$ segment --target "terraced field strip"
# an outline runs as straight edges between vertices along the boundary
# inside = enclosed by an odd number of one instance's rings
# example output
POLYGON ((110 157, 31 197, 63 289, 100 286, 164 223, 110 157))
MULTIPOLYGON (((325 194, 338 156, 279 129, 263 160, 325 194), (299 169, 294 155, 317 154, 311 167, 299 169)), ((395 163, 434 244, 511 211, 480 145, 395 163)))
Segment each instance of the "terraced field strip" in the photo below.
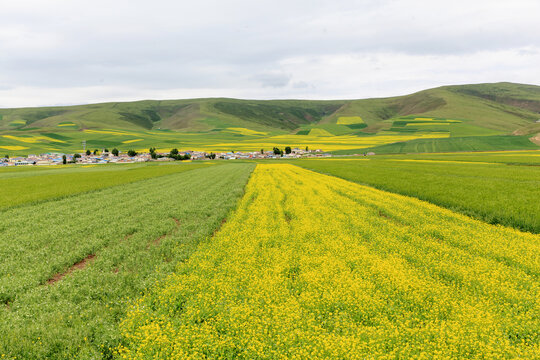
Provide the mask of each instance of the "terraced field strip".
POLYGON ((177 263, 187 259, 201 240, 212 235, 241 196, 253 165, 236 163, 196 169, 145 180, 61 199, 13 208, 2 212, 3 219, 0 230, 0 357, 5 356, 10 359, 92 359, 109 358, 121 339, 117 323, 126 311, 128 298, 140 296, 143 290, 172 271, 177 263))
MULTIPOLYGON (((411 161, 415 159, 400 158, 396 156, 387 158, 369 157, 370 161, 353 160, 349 161, 339 160, 298 160, 293 163, 305 168, 385 190, 409 196, 413 196, 493 224, 501 224, 540 234, 540 166, 502 165, 498 163, 491 164, 463 161, 466 157, 454 162, 447 157, 439 157, 447 161, 440 163, 435 162, 411 161), (407 161, 393 161, 397 159, 407 161)), ((484 156, 484 161, 489 162, 490 157, 484 156)))
POLYGON ((540 150, 534 151, 511 151, 489 152, 474 152, 452 153, 436 153, 428 154, 406 155, 395 155, 377 156, 377 158, 412 159, 425 160, 444 160, 470 162, 494 162, 515 165, 522 165, 531 166, 533 165, 540 166, 540 150))
POLYGON ((261 164, 254 171, 239 207, 212 240, 203 243, 187 262, 180 264, 175 273, 133 304, 121 326, 124 338, 118 355, 128 359, 191 359, 214 358, 265 359, 502 358, 535 358, 540 352, 540 237, 505 227, 490 225, 416 199, 386 192, 285 164, 261 164))
POLYGON ((143 164, 139 165, 124 164, 120 165, 100 165, 95 167, 71 166, 52 168, 36 168, 0 169, 0 187, 2 191, 2 197, 0 197, 0 211, 7 208, 23 204, 37 202, 105 188, 137 181, 190 170, 202 167, 209 166, 205 163, 198 164, 150 165, 143 164))

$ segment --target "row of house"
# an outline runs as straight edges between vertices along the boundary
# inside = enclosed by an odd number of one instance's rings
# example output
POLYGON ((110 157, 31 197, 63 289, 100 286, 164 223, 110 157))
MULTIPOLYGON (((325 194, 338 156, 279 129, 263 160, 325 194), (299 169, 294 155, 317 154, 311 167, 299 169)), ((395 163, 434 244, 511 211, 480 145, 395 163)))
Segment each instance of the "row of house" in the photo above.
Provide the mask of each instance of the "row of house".
MULTIPOLYGON (((92 164, 120 163, 129 163, 153 161, 172 161, 168 153, 157 153, 158 159, 153 159, 150 153, 140 153, 134 156, 130 156, 126 153, 119 153, 117 157, 108 152, 103 151, 97 155, 76 154, 48 153, 36 155, 29 155, 26 157, 0 158, 0 166, 45 165, 56 165, 63 164, 64 160, 64 155, 67 163, 92 164)), ((276 155, 273 151, 245 152, 224 152, 210 153, 198 151, 180 151, 178 155, 189 155, 192 160, 203 160, 212 158, 229 160, 240 159, 264 159, 287 158, 314 157, 326 157, 331 156, 318 149, 309 151, 297 148, 293 148, 290 154, 276 155)))

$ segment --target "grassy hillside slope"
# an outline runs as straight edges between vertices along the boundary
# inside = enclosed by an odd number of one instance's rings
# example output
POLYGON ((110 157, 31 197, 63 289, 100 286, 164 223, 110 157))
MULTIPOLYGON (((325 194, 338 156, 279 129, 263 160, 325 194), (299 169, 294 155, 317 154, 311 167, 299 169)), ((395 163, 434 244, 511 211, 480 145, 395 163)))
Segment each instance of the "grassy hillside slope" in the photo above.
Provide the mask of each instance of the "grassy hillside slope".
MULTIPOLYGON (((293 146, 310 146, 328 151, 337 150, 323 141, 335 136, 340 150, 358 148, 358 141, 349 141, 354 138, 369 136, 382 137, 383 144, 435 136, 439 138, 474 136, 521 135, 532 137, 540 132, 540 90, 539 86, 504 83, 439 87, 400 97, 372 99, 327 101, 299 100, 243 100, 222 98, 175 100, 151 100, 54 107, 0 109, 0 150, 12 154, 54 151, 61 152, 80 151, 82 140, 87 140, 88 147, 97 148, 110 147, 143 149, 149 146, 161 148, 179 147, 183 148, 233 150, 247 148, 239 145, 247 141, 254 144, 252 149, 257 150, 257 144, 272 144, 276 136, 290 136, 289 144, 293 146)), ((382 141, 361 142, 362 149, 370 147, 382 141)), ((507 142, 502 141, 495 149, 504 150, 507 142)))

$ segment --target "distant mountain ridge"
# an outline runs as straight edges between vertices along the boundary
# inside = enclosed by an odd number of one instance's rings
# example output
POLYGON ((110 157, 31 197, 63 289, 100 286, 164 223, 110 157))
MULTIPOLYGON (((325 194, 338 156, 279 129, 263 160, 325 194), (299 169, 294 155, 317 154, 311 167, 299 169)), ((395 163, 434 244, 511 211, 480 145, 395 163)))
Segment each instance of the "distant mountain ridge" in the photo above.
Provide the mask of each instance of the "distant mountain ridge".
POLYGON ((81 128, 112 128, 137 130, 164 129, 179 131, 197 131, 234 126, 252 127, 256 130, 272 130, 292 131, 303 125, 315 123, 333 123, 338 116, 360 115, 369 126, 374 127, 381 121, 400 116, 417 115, 464 118, 470 119, 478 125, 510 133, 522 127, 526 127, 540 118, 540 86, 506 83, 445 86, 398 97, 350 100, 246 100, 222 98, 174 100, 146 100, 130 102, 117 102, 71 106, 0 109, 0 130, 10 130, 16 128, 54 128, 63 122, 71 121, 81 128))
MULTIPOLYGON (((241 142, 241 137, 258 133, 276 136, 288 134, 337 135, 367 136, 395 130, 404 133, 410 133, 414 127, 396 128, 394 121, 406 116, 463 120, 467 124, 450 136, 515 135, 534 136, 540 132, 540 123, 535 122, 540 118, 540 86, 509 83, 499 83, 445 86, 421 91, 413 94, 395 97, 352 100, 247 100, 224 98, 172 100, 147 100, 128 102, 115 102, 70 106, 0 109, 0 148, 9 149, 33 148, 29 145, 17 146, 13 141, 26 142, 21 136, 33 136, 39 142, 39 136, 56 138, 56 146, 49 149, 61 147, 62 136, 74 137, 73 132, 111 130, 138 132, 166 132, 182 134, 196 133, 210 140, 215 133, 236 131, 245 132, 229 136, 241 142), (361 124, 340 125, 340 118, 361 117, 361 124)), ((99 145, 96 139, 96 146, 113 145, 114 141, 105 140, 99 145)), ((174 142, 170 139, 159 146, 174 142)), ((26 139, 27 144, 34 140, 26 139)))

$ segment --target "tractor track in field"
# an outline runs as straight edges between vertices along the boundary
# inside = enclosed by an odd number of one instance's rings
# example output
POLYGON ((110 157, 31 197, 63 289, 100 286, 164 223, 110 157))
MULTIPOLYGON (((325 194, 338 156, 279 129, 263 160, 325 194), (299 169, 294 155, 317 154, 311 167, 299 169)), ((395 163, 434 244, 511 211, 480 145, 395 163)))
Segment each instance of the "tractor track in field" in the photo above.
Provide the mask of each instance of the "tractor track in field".
POLYGON ((95 254, 90 254, 83 259, 74 264, 68 269, 66 271, 62 272, 56 274, 48 280, 47 279, 47 284, 49 285, 53 285, 55 284, 61 280, 66 276, 77 270, 79 270, 84 269, 87 265, 93 261, 96 256, 95 254))
MULTIPOLYGON (((81 270, 85 268, 96 258, 96 254, 92 253, 81 260, 74 264, 66 270, 58 273, 48 279, 46 283, 51 286, 62 280, 63 278, 77 270, 81 270)), ((162 239, 173 234, 180 225, 179 219, 172 217, 176 225, 174 229, 168 233, 160 236, 155 239, 149 244, 147 246, 147 250, 152 246, 158 246, 162 239)), ((125 236, 121 241, 126 241, 134 235, 134 232, 125 236)), ((112 272, 117 273, 120 269, 116 268, 112 272)))
POLYGON ((180 220, 175 217, 172 217, 172 220, 174 220, 176 227, 167 233, 160 236, 156 238, 150 243, 147 245, 146 249, 148 249, 152 246, 158 246, 164 238, 165 238, 174 234, 179 227, 180 225, 180 220))

